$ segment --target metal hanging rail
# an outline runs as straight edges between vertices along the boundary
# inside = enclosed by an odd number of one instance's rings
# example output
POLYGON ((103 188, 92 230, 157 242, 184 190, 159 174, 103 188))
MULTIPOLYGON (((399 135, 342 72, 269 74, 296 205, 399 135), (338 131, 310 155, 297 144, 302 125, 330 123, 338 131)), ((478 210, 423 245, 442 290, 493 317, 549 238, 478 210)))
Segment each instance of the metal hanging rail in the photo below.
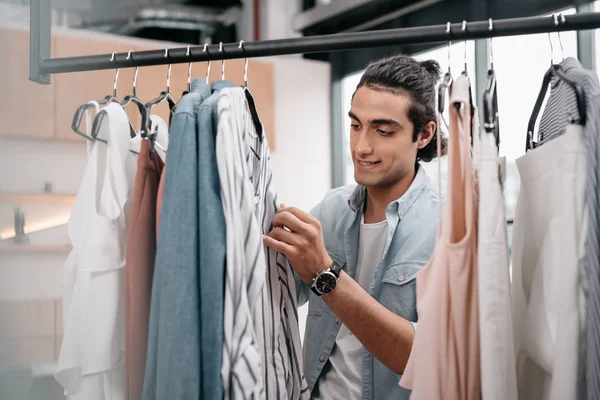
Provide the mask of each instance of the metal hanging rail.
POLYGON ((438 25, 351 33, 315 36, 287 39, 250 42, 222 44, 222 51, 219 44, 207 46, 205 51, 203 46, 188 47, 153 50, 135 52, 128 60, 127 53, 105 54, 78 57, 50 58, 50 24, 51 12, 48 0, 31 0, 31 47, 30 80, 40 83, 49 83, 50 74, 85 71, 206 61, 215 60, 260 57, 293 54, 327 52, 394 45, 441 42, 478 39, 507 36, 600 28, 600 13, 584 13, 565 16, 530 17, 494 20, 492 25, 489 21, 451 23, 449 31, 447 25, 438 25))

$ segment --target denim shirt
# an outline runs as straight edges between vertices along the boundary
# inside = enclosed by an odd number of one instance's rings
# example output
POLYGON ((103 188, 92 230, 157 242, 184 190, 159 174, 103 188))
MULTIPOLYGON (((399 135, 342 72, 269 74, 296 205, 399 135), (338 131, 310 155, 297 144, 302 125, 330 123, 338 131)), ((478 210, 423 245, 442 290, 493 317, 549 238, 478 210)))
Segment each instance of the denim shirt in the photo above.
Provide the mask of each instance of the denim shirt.
MULTIPOLYGON (((438 195, 422 167, 418 166, 415 178, 404 195, 387 206, 386 214, 389 230, 384 252, 371 281, 368 292, 385 307, 416 325, 417 319, 415 274, 425 266, 433 252, 439 222, 438 195)), ((354 278, 358 255, 360 226, 366 195, 366 187, 358 185, 351 185, 331 190, 326 196, 310 213, 321 222, 325 244, 330 257, 340 265, 346 273, 354 278)), ((305 376, 311 391, 316 387, 316 383, 329 366, 328 359, 332 352, 341 323, 322 299, 312 293, 308 285, 297 279, 299 306, 309 300, 309 306, 303 351, 305 376)), ((401 376, 389 369, 376 359, 364 347, 362 364, 363 400, 374 400, 409 399, 410 391, 398 386, 401 376)))
POLYGON ((198 160, 195 110, 210 94, 210 88, 199 79, 192 83, 191 91, 178 102, 170 125, 170 136, 161 216, 152 289, 146 366, 142 398, 147 400, 160 399, 201 398, 201 361, 202 353, 200 324, 200 285, 198 271, 198 234, 196 222, 198 218, 198 177, 197 166, 198 160), (186 356, 173 357, 174 354, 186 356))

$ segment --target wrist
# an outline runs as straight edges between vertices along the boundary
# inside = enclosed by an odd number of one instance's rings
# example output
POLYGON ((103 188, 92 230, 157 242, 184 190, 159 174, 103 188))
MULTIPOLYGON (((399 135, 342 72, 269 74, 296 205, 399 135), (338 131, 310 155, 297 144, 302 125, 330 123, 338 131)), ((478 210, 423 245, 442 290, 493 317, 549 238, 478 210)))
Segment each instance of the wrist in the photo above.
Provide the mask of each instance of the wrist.
POLYGON ((322 261, 314 265, 313 269, 310 272, 310 276, 305 277, 304 281, 309 285, 312 285, 317 276, 322 272, 330 268, 333 263, 333 260, 327 254, 327 257, 322 261))

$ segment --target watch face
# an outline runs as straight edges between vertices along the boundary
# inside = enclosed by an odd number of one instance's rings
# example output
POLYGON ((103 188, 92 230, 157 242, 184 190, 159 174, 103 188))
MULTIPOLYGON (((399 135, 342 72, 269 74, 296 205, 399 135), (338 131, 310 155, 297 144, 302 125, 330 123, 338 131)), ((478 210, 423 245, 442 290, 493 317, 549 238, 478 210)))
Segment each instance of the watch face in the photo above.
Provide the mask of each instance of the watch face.
POLYGON ((333 273, 329 272, 325 272, 319 276, 315 282, 315 286, 318 291, 324 294, 328 294, 332 292, 335 288, 337 283, 337 278, 333 273))

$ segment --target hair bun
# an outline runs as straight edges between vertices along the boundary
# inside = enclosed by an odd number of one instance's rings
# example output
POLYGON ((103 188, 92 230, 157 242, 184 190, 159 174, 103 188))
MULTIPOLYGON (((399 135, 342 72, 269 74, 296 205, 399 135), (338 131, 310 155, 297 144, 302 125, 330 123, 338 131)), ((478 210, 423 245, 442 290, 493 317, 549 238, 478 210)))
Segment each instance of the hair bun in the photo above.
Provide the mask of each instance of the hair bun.
POLYGON ((428 74, 432 75, 433 79, 437 83, 440 77, 441 72, 441 68, 439 63, 435 60, 429 59, 431 60, 426 60, 419 62, 420 66, 426 70, 428 74))

